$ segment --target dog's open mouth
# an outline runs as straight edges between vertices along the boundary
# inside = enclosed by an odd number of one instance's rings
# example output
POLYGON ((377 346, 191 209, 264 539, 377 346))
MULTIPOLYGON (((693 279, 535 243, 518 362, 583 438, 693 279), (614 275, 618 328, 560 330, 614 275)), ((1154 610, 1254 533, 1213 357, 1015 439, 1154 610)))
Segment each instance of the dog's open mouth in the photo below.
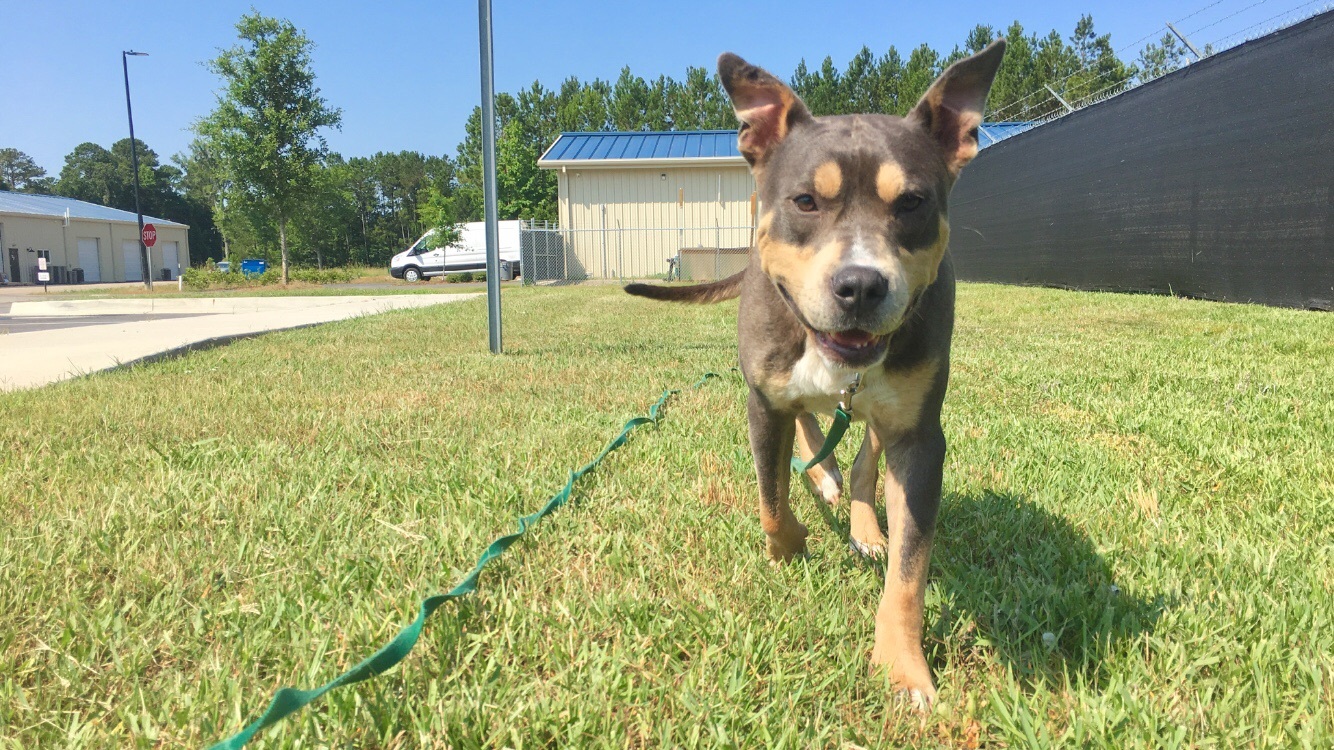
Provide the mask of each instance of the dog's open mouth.
POLYGON ((814 332, 815 340, 827 356, 843 365, 854 367, 868 366, 875 363, 886 351, 889 336, 879 336, 857 329, 837 332, 814 332))

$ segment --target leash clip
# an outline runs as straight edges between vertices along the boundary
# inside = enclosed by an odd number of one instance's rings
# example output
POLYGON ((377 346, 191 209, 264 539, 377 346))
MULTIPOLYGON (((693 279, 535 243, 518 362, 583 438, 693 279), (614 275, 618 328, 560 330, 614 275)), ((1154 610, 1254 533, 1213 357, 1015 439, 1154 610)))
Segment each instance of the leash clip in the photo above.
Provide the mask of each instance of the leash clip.
POLYGON ((840 398, 838 404, 838 408, 846 413, 850 416, 852 415, 851 398, 860 390, 862 373, 855 373, 852 382, 847 388, 840 390, 839 394, 840 398))

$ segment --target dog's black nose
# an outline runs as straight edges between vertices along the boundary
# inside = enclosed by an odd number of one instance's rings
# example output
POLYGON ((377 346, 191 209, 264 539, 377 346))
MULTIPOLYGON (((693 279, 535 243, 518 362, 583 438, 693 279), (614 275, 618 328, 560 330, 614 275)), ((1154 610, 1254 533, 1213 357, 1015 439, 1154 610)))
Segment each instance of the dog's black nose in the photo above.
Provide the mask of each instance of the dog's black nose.
POLYGON ((888 294, 888 279, 871 267, 854 265, 844 267, 835 273, 832 279, 832 288, 835 298, 842 309, 847 312, 857 314, 870 311, 880 304, 888 294))

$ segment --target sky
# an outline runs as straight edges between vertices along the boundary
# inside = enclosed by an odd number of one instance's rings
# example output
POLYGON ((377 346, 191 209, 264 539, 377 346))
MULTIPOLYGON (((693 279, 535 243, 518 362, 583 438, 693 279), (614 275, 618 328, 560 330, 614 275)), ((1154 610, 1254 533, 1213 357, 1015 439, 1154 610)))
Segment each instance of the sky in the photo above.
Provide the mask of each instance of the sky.
MULTIPOLYGON (((88 140, 107 147, 128 135, 120 51, 137 49, 150 55, 129 60, 136 135, 165 160, 189 147, 191 125, 214 108, 218 81, 203 63, 236 42, 235 22, 253 7, 264 14, 289 19, 315 42, 313 65, 323 96, 344 115, 341 130, 326 134, 330 147, 348 157, 405 149, 454 156, 469 112, 480 102, 477 4, 455 0, 368 3, 339 0, 170 0, 0 0, 0 25, 7 41, 0 65, 0 147, 14 147, 32 156, 54 178, 73 147, 88 140)), ((649 80, 663 74, 680 79, 689 65, 711 67, 718 54, 729 49, 787 79, 801 58, 817 63, 829 54, 840 68, 865 44, 878 56, 892 44, 905 54, 923 41, 947 53, 979 22, 1002 29, 1015 20, 1042 36, 1054 28, 1067 38, 1082 13, 1092 14, 1097 32, 1110 34, 1123 59, 1131 59, 1172 20, 1198 47, 1277 16, 1261 29, 1326 5, 1298 0, 1062 0, 915 2, 804 1, 656 3, 573 1, 495 0, 493 9, 496 91, 515 91, 537 80, 550 89, 568 77, 615 79, 624 65, 649 80)))

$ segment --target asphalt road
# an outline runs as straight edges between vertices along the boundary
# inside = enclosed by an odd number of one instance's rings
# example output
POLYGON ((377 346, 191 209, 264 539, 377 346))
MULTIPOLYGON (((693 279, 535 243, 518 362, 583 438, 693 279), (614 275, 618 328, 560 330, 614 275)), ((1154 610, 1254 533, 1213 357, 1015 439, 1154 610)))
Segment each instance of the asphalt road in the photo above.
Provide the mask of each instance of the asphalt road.
POLYGON ((93 315, 85 316, 13 317, 6 315, 0 315, 0 334, 13 334, 87 326, 110 325, 153 320, 198 317, 190 314, 158 314, 156 315, 93 315))

